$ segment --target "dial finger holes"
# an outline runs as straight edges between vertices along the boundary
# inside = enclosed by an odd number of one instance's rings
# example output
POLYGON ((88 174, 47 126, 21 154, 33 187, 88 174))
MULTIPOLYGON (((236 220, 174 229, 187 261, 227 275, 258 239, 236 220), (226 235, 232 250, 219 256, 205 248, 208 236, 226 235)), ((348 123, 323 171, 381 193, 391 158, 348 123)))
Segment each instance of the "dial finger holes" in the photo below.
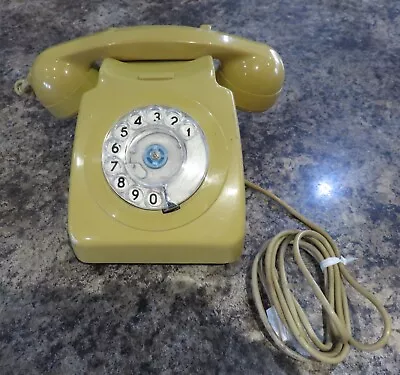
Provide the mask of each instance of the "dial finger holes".
POLYGON ((136 107, 112 124, 103 141, 101 162, 104 176, 110 187, 116 195, 127 203, 135 207, 146 210, 161 210, 167 207, 169 202, 180 204, 191 197, 197 190, 204 179, 208 166, 208 154, 206 140, 201 127, 189 114, 177 108, 154 104, 142 107, 136 107))
POLYGON ((104 166, 105 169, 108 174, 120 174, 123 170, 123 165, 121 160, 117 158, 112 158, 105 161, 104 166))
POLYGON ((134 186, 130 188, 129 197, 130 200, 136 204, 140 204, 143 200, 143 192, 139 188, 134 186))
POLYGON ((114 187, 119 191, 125 191, 128 187, 128 180, 125 175, 119 175, 115 178, 114 183, 114 187))
POLYGON ((106 150, 108 155, 116 157, 117 156, 122 152, 122 143, 116 139, 110 138, 107 143, 106 146, 106 150))
POLYGON ((149 110, 147 116, 147 120, 149 124, 157 124, 163 121, 164 115, 163 111, 159 108, 153 108, 149 110))
POLYGON ((182 136, 185 140, 189 140, 196 135, 196 127, 192 124, 188 122, 184 123, 186 124, 181 125, 179 129, 182 136))
POLYGON ((139 111, 134 111, 129 117, 128 119, 128 123, 134 128, 136 129, 139 128, 144 125, 144 118, 143 114, 139 111))
POLYGON ((156 207, 161 205, 162 201, 160 194, 154 191, 151 191, 147 196, 147 201, 148 205, 152 207, 156 207))
POLYGON ((130 131, 128 123, 123 123, 118 126, 115 129, 113 133, 115 138, 119 140, 120 142, 124 142, 128 139, 130 131))
POLYGON ((169 112, 167 116, 165 121, 167 125, 174 127, 180 126, 179 125, 181 121, 181 116, 178 112, 172 111, 173 112, 169 112))

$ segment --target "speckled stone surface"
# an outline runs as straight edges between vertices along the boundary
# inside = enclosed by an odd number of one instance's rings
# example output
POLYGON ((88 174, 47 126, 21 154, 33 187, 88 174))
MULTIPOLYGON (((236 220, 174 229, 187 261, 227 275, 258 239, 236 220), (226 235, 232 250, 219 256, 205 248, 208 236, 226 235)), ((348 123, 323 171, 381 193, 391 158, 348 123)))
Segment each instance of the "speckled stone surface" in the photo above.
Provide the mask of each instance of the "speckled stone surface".
MULTIPOLYGON (((10 0, 0 2, 0 374, 80 374, 84 373, 187 374, 328 374, 393 374, 399 372, 400 328, 399 265, 400 225, 400 3, 395 1, 282 0, 164 1, 30 1, 10 0), (247 192, 247 233, 243 255, 239 263, 223 266, 85 265, 76 260, 68 243, 66 227, 69 170, 75 119, 57 121, 30 96, 18 97, 12 91, 13 81, 25 75, 35 56, 50 45, 113 26, 148 24, 179 24, 197 26, 203 23, 213 24, 214 29, 269 43, 279 51, 287 67, 285 89, 277 107, 264 114, 239 113, 246 177, 272 190, 329 231, 345 253, 359 258, 349 267, 359 281, 379 295, 393 318, 393 333, 386 348, 373 353, 352 350, 345 362, 335 367, 294 362, 277 351, 263 335, 250 298, 249 273, 252 260, 263 241, 284 229, 299 226, 258 194, 247 192)), ((373 340, 379 333, 377 314, 350 292, 355 314, 356 335, 373 340)), ((305 305, 314 306, 311 297, 304 296, 305 305)))

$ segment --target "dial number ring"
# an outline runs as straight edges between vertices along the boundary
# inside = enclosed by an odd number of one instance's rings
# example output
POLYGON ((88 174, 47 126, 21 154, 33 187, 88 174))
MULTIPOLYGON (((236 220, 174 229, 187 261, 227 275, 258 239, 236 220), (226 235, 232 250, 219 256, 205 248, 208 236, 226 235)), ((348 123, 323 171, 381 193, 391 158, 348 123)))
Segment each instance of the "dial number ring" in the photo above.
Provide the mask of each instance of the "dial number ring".
POLYGON ((111 189, 121 198, 133 206, 147 210, 160 210, 168 207, 171 202, 178 205, 191 197, 203 182, 208 169, 208 149, 205 136, 199 124, 186 113, 174 108, 157 105, 152 105, 145 107, 134 109, 114 123, 103 141, 102 154, 102 161, 103 173, 111 189))

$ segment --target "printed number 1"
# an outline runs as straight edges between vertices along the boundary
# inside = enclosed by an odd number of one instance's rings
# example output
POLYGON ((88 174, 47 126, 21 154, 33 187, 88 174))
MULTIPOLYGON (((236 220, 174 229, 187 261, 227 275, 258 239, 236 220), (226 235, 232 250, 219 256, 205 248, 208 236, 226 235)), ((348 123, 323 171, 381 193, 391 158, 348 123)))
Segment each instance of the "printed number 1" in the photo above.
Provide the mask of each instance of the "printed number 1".
POLYGON ((190 133, 191 129, 189 128, 187 128, 187 133, 188 137, 190 137, 190 133))

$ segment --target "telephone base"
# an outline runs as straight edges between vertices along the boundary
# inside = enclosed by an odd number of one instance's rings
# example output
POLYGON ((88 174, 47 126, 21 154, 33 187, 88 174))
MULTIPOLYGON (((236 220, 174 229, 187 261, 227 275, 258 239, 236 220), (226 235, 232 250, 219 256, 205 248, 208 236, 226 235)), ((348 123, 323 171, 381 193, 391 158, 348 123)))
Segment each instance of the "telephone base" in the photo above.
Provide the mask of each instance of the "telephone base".
MULTIPOLYGON (((79 260, 85 263, 122 263, 207 264, 222 264, 234 262, 240 258, 244 246, 245 226, 244 201, 244 184, 243 187, 236 190, 234 198, 231 202, 232 192, 228 187, 222 190, 219 198, 207 212, 188 224, 172 229, 164 231, 149 231, 124 225, 105 213, 92 201, 86 200, 86 210, 77 212, 81 208, 72 203, 69 212, 69 234, 74 253, 79 260)), ((167 214, 163 214, 159 212, 150 213, 154 217, 175 219, 174 215, 185 215, 190 209, 190 205, 184 203, 180 210, 167 214)), ((229 176, 228 181, 235 177, 229 176)), ((81 190, 78 194, 85 194, 81 190)))
MULTIPOLYGON (((213 61, 209 55, 190 61, 143 63, 125 63, 107 58, 100 68, 98 85, 83 96, 78 118, 71 169, 68 216, 68 228, 72 246, 79 260, 89 263, 215 263, 220 264, 232 262, 239 258, 243 248, 245 232, 245 201, 243 167, 239 130, 232 92, 216 83, 213 61), (176 201, 180 208, 164 214, 161 209, 153 210, 135 207, 116 193, 104 176, 101 157, 104 141, 113 124, 135 108, 142 108, 155 105, 179 109, 183 113, 190 114, 204 133, 208 151, 208 168, 200 187, 186 200, 176 201), (167 72, 170 79, 143 79, 143 77, 163 77, 167 72)), ((194 163, 186 165, 187 170, 196 172, 191 178, 183 181, 182 190, 198 176, 194 163)), ((187 160, 194 155, 201 155, 202 149, 198 147, 187 156, 187 160)))
POLYGON ((138 246, 136 243, 134 247, 126 246, 94 248, 83 246, 73 246, 75 256, 83 263, 131 264, 225 264, 237 261, 240 257, 243 247, 243 240, 235 244, 230 244, 225 248, 215 248, 215 244, 204 245, 202 246, 192 244, 173 247, 169 245, 165 247, 159 246, 138 246))

